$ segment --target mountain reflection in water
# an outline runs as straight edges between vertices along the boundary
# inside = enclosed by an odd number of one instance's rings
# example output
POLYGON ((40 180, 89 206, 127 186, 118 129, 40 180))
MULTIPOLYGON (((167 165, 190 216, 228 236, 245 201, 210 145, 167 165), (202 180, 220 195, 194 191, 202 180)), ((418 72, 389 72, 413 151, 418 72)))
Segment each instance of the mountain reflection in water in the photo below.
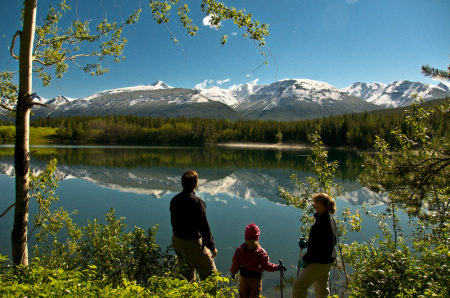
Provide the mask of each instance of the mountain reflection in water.
MULTIPOLYGON (((58 161, 58 175, 63 179, 76 177, 90 181, 101 186, 128 192, 150 195, 159 198, 165 194, 179 190, 181 173, 188 169, 194 169, 200 174, 199 188, 202 192, 213 194, 220 192, 248 199, 263 199, 284 204, 278 193, 279 186, 294 190, 290 176, 295 173, 300 179, 311 175, 307 158, 310 151, 305 149, 268 150, 243 148, 226 148, 214 146, 189 148, 179 147, 104 147, 100 146, 80 147, 67 146, 65 147, 38 147, 31 150, 38 150, 32 157, 32 170, 41 169, 53 155, 58 161)), ((336 175, 337 181, 343 184, 345 192, 342 198, 350 203, 359 205, 363 203, 378 204, 361 186, 357 180, 361 169, 361 157, 354 151, 330 150, 329 159, 339 161, 340 166, 336 175)), ((13 176, 13 148, 0 147, 0 173, 13 176)))

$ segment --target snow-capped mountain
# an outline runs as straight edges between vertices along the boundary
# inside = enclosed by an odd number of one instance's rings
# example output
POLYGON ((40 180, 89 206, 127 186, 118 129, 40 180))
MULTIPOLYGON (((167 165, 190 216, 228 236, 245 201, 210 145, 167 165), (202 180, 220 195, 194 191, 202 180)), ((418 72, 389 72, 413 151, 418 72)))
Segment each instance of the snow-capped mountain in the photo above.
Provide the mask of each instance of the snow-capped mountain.
POLYGON ((212 100, 221 100, 221 102, 232 102, 232 107, 241 114, 251 119, 294 120, 322 117, 332 114, 336 115, 340 114, 356 112, 362 112, 379 108, 360 99, 350 95, 326 83, 322 82, 304 79, 286 79, 267 85, 254 85, 248 84, 224 90, 218 88, 200 89, 202 95, 212 100))
POLYGON ((284 79, 268 85, 246 84, 223 89, 216 87, 205 89, 194 89, 174 88, 161 81, 148 85, 142 85, 101 91, 81 99, 71 99, 63 96, 59 96, 49 101, 36 96, 34 100, 49 105, 50 109, 43 107, 35 108, 35 116, 45 117, 49 116, 104 115, 127 115, 173 117, 185 116, 189 117, 226 118, 232 120, 240 119, 291 120, 309 119, 332 115, 338 115, 346 113, 354 113, 409 105, 413 102, 412 94, 417 93, 425 100, 443 98, 450 95, 450 91, 444 88, 445 84, 437 86, 417 82, 397 81, 387 85, 380 83, 369 84, 360 82, 343 89, 339 89, 327 83, 305 79, 284 79))
POLYGON ((59 95, 54 98, 50 100, 45 102, 45 104, 49 105, 58 106, 68 103, 75 100, 76 99, 66 97, 61 95, 59 95))
POLYGON ((38 107, 33 111, 37 117, 58 116, 75 116, 84 115, 88 116, 105 115, 124 115, 174 117, 186 116, 195 117, 227 118, 233 120, 244 118, 226 104, 208 99, 195 90, 178 88, 174 88, 160 81, 153 84, 107 90, 99 92, 85 98, 73 100, 58 104, 49 102, 50 108, 42 107, 38 107))
POLYGON ((203 96, 210 99, 220 101, 232 106, 236 106, 240 104, 245 104, 257 101, 263 99, 268 102, 270 101, 272 106, 276 105, 286 98, 294 98, 300 101, 313 101, 320 102, 325 99, 334 99, 339 100, 344 93, 338 89, 326 83, 322 82, 304 79, 287 79, 275 82, 269 85, 261 85, 249 84, 234 86, 228 89, 221 89, 217 87, 213 87, 206 89, 198 89, 203 96))
POLYGON ((358 82, 342 90, 347 92, 352 95, 360 97, 368 102, 387 108, 392 108, 408 106, 414 101, 413 94, 417 94, 425 101, 440 98, 444 98, 450 95, 450 90, 443 88, 444 84, 441 84, 437 86, 429 84, 425 84, 418 82, 412 82, 405 80, 403 81, 395 81, 388 85, 380 83, 374 83, 370 84, 358 82))

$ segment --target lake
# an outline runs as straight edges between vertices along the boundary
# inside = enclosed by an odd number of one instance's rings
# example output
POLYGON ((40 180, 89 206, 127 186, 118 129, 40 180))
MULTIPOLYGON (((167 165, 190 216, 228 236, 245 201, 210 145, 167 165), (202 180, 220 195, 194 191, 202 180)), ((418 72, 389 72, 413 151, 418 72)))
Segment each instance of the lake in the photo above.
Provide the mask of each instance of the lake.
MULTIPOLYGON (((244 231, 247 224, 254 222, 261 228, 260 244, 268 252, 271 262, 277 263, 280 258, 288 269, 284 277, 295 276, 300 251, 297 242, 300 236, 299 227, 299 210, 285 205, 278 192, 279 186, 295 191, 290 176, 295 173, 299 178, 311 176, 307 161, 310 150, 299 148, 245 148, 212 146, 186 148, 168 147, 61 146, 32 146, 31 150, 39 150, 32 155, 31 170, 43 168, 52 155, 58 159, 58 175, 61 179, 56 192, 60 199, 56 207, 63 206, 68 211, 78 210, 78 215, 74 215, 74 220, 80 226, 95 218, 103 219, 106 212, 111 208, 115 208, 117 217, 123 217, 130 230, 136 226, 145 230, 158 224, 157 243, 164 248, 171 243, 171 232, 169 204, 172 197, 181 190, 181 174, 188 169, 196 170, 199 175, 199 187, 196 194, 206 201, 208 218, 219 252, 215 260, 218 270, 228 276, 234 251, 244 240, 244 231)), ((362 188, 357 179, 361 169, 361 158, 355 151, 329 150, 330 160, 340 160, 337 182, 342 182, 345 192, 337 201, 338 215, 343 207, 348 206, 353 210, 360 208, 365 202, 374 213, 385 208, 366 189, 362 188)), ((14 202, 14 186, 13 147, 0 145, 0 187, 2 194, 0 201, 0 213, 14 202)), ((0 254, 11 255, 10 236, 14 212, 10 212, 0 220, 0 254)), ((263 294, 267 297, 279 297, 280 293, 273 289, 280 282, 279 273, 266 272, 263 281, 263 294)), ((367 235, 375 234, 376 225, 370 225, 370 230, 366 230, 367 235)), ((36 205, 33 201, 30 206, 31 213, 36 210, 36 205)), ((284 295, 289 298, 291 290, 286 288, 284 295)), ((354 239, 360 240, 356 234, 354 239)))

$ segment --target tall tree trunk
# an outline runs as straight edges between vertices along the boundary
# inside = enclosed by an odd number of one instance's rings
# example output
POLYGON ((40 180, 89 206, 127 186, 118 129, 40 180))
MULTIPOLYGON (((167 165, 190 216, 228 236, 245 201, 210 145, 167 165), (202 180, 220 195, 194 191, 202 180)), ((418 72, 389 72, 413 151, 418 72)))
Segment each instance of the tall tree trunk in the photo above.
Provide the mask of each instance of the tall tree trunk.
POLYGON ((17 105, 16 120, 16 137, 14 163, 15 163, 16 189, 16 198, 13 230, 12 231, 12 253, 14 265, 28 265, 27 233, 29 205, 29 169, 30 165, 29 142, 29 133, 30 113, 32 105, 32 64, 37 4, 37 0, 24 0, 24 17, 23 30, 20 39, 19 78, 19 93, 17 105))

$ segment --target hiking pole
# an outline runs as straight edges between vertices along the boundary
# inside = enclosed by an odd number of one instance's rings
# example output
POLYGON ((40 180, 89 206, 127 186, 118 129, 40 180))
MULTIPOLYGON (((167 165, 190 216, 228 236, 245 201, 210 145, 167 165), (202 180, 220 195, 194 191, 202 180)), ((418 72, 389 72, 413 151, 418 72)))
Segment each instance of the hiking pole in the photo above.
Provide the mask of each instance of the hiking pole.
POLYGON ((302 254, 303 246, 299 244, 306 239, 302 238, 304 237, 300 237, 298 243, 298 244, 300 248, 300 255, 298 260, 297 273, 297 277, 299 276, 300 266, 301 268, 300 264, 302 259, 303 252, 302 254))
POLYGON ((283 286, 284 270, 282 269, 283 267, 282 259, 279 259, 280 275, 280 286, 281 294, 281 298, 283 298, 283 286))

